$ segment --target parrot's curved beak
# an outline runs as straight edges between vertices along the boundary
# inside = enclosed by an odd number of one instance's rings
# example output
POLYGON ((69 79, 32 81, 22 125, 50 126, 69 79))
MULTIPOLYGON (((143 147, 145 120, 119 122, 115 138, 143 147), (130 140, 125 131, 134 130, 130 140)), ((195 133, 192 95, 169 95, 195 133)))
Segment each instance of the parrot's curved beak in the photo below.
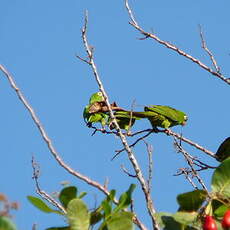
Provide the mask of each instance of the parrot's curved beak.
POLYGON ((184 121, 182 122, 182 126, 186 125, 187 119, 188 121, 188 117, 186 116, 184 116, 184 121))

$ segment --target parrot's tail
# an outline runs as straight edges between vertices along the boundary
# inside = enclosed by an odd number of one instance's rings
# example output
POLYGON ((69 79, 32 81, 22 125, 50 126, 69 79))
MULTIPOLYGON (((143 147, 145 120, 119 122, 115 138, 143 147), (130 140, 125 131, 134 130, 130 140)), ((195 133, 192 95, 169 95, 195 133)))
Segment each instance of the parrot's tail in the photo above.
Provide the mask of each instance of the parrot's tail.
POLYGON ((131 117, 135 119, 148 118, 150 118, 156 114, 152 112, 140 112, 130 111, 122 109, 123 110, 118 110, 115 112, 115 116, 118 117, 125 117, 129 118, 127 117, 131 118, 131 117))

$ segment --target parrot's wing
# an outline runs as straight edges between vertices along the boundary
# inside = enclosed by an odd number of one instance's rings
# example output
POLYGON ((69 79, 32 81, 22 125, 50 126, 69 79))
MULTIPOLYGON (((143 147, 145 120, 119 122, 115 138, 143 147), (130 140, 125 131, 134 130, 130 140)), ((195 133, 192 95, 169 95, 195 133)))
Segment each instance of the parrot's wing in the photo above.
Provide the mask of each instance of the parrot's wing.
POLYGON ((95 114, 90 114, 90 116, 88 120, 88 122, 94 123, 103 121, 104 123, 104 119, 105 121, 108 117, 108 115, 103 113, 93 113, 95 114))
MULTIPOLYGON (((139 119, 141 118, 136 118, 132 116, 131 116, 129 111, 118 111, 114 113, 114 115, 118 124, 121 129, 124 129, 128 131, 134 124, 136 119, 140 120, 139 119)), ((109 124, 110 129, 114 129, 114 127, 113 122, 112 124, 110 120, 110 126, 109 124)))
POLYGON ((85 121, 89 121, 88 120, 91 114, 89 112, 89 105, 85 106, 85 107, 83 111, 83 117, 85 121))
POLYGON ((230 137, 229 137, 225 139, 221 144, 218 149, 216 153, 217 160, 221 162, 227 158, 230 157, 230 137))
POLYGON ((89 123, 93 124, 91 123, 96 123, 98 122, 102 124, 102 126, 105 126, 107 124, 109 116, 105 113, 100 112, 96 113, 91 113, 89 112, 90 106, 91 105, 86 105, 88 106, 85 106, 83 113, 83 117, 84 119, 87 124, 89 123))
POLYGON ((116 118, 124 118, 131 119, 131 118, 136 120, 140 120, 141 118, 134 115, 134 113, 133 115, 131 111, 116 111, 114 114, 116 118))
POLYGON ((182 120, 185 115, 184 113, 169 106, 157 105, 152 105, 154 106, 146 107, 145 106, 145 111, 151 111, 159 114, 166 117, 167 118, 173 121, 177 122, 179 121, 183 122, 181 120, 181 118, 182 120))
POLYGON ((148 119, 154 128, 155 127, 169 128, 171 124, 170 120, 168 119, 164 116, 154 112, 148 111, 150 112, 146 112, 146 116, 148 113, 148 119))

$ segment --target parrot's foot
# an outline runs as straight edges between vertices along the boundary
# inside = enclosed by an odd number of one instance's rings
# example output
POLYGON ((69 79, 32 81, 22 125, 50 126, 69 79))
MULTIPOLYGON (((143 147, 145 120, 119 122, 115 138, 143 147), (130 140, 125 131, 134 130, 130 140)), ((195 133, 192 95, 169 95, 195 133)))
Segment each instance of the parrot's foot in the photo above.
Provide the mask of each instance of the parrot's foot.
POLYGON ((103 127, 101 130, 102 133, 106 133, 106 129, 103 127))
POLYGON ((87 125, 87 127, 92 128, 92 124, 93 123, 89 122, 85 125, 87 125))
POLYGON ((160 130, 156 127, 152 127, 153 132, 156 133, 160 132, 160 130))
POLYGON ((125 135, 128 136, 132 136, 132 132, 130 130, 126 132, 125 135))
POLYGON ((166 135, 168 135, 169 137, 170 133, 170 129, 165 129, 165 131, 164 131, 166 135))

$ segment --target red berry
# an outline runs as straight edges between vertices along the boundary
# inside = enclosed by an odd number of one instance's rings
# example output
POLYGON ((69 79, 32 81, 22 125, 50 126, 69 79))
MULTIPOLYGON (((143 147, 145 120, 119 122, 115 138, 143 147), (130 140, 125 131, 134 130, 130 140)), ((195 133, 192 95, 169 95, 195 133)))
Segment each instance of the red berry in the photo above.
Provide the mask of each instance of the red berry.
POLYGON ((226 229, 230 228, 230 210, 226 211, 224 215, 221 223, 223 228, 226 229))
POLYGON ((203 230, 218 230, 215 221, 212 216, 206 215, 208 216, 205 216, 203 224, 203 230))

